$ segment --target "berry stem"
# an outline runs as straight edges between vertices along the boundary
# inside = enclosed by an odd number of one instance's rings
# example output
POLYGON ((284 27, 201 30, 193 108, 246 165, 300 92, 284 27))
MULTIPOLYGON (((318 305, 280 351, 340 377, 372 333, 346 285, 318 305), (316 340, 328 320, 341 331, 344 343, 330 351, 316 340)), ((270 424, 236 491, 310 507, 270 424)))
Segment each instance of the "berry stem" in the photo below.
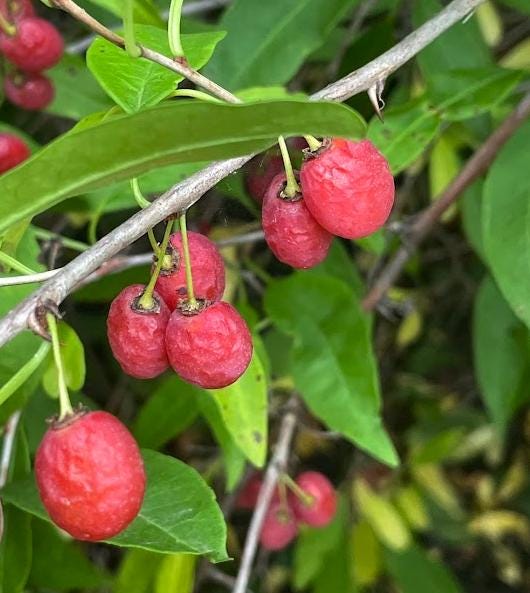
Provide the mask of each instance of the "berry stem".
POLYGON ((0 13, 0 30, 9 36, 13 36, 15 35, 17 30, 15 25, 11 23, 3 16, 1 12, 0 13))
POLYGON ((60 408, 59 422, 67 416, 73 413, 73 409, 70 400, 67 388, 62 358, 60 350, 60 346, 57 322, 55 316, 51 313, 47 313, 46 316, 48 327, 52 342, 52 346, 54 359, 58 377, 58 381, 60 408))
POLYGON ((171 51, 174 58, 183 58, 185 54, 182 46, 180 29, 181 23, 181 15, 183 0, 172 0, 170 6, 168 22, 168 38, 171 51))
MULTIPOLYGON (((138 178, 131 178, 130 183, 135 199, 140 208, 143 209, 151 205, 151 204, 143 195, 139 186, 138 178)), ((153 228, 147 230, 147 234, 152 248, 155 255, 158 255, 158 244, 154 235, 153 228)))
POLYGON ((191 308, 197 308, 197 301, 194 294, 192 271, 187 232, 186 218, 186 214, 184 213, 180 216, 179 220, 184 258, 185 266, 186 279, 188 302, 191 308))
POLYGON ((137 58, 141 56, 141 51, 139 47, 136 43, 134 28, 134 0, 125 0, 123 14, 124 36, 125 48, 130 57, 137 58))
POLYGON ((6 267, 11 268, 22 274, 35 274, 35 271, 28 267, 9 255, 2 251, 0 251, 0 263, 4 264, 6 267))
POLYGON ((225 102, 205 92, 194 89, 177 89, 170 95, 173 97, 180 97, 178 96, 196 98, 200 100, 220 104, 225 104, 225 102))
POLYGON ((90 245, 86 243, 72 239, 44 228, 36 227, 32 227, 33 232, 37 238, 47 240, 51 240, 59 243, 68 248, 76 251, 83 252, 89 249, 90 245))
POLYGON ((158 252, 156 265, 149 282, 138 302, 139 307, 148 311, 155 308, 155 303, 153 297, 153 292, 161 270, 164 258, 163 256, 166 252, 173 224, 173 220, 169 220, 167 223, 162 242, 159 248, 157 247, 158 252))
POLYGON ((311 135, 304 135, 304 137, 309 146, 310 150, 313 152, 317 151, 322 146, 322 142, 321 142, 313 136, 311 135))
POLYGON ((313 497, 305 491, 287 474, 282 474, 281 480, 295 495, 303 504, 307 506, 311 506, 313 502, 313 497))
POLYGON ((278 141, 280 148, 284 165, 287 182, 286 186, 283 192, 283 195, 288 198, 292 198, 301 190, 296 180, 294 173, 287 146, 285 140, 283 136, 279 136, 278 141))

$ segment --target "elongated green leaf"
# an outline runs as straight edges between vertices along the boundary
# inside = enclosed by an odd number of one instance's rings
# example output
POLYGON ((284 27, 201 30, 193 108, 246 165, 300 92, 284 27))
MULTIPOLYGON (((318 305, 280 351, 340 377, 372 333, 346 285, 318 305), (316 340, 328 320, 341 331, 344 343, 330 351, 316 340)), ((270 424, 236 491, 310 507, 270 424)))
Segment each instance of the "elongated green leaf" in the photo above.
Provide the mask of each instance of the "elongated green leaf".
POLYGON ((20 593, 24 592, 31 564, 31 544, 32 540, 31 527, 31 516, 15 507, 8 505, 3 509, 4 519, 4 532, 0 548, 0 593, 20 593))
POLYGON ((377 370, 370 342, 370 322, 368 316, 362 312, 359 301, 348 286, 339 280, 312 272, 296 273, 287 279, 271 283, 265 297, 266 310, 277 325, 294 336, 295 342, 292 354, 292 370, 296 386, 311 411, 331 429, 341 432, 345 437, 387 464, 396 465, 397 456, 390 440, 382 425, 380 415, 380 397, 377 370))
POLYGON ((136 114, 120 116, 85 129, 64 135, 50 144, 25 163, 0 177, 0 232, 26 217, 40 212, 66 198, 173 163, 194 162, 233 157, 271 146, 278 134, 295 135, 308 134, 356 137, 363 136, 364 124, 358 114, 344 106, 328 103, 307 103, 287 101, 265 102, 252 105, 231 106, 190 101, 184 101, 173 104, 166 104, 136 114))
POLYGON ((139 549, 130 549, 125 555, 120 565, 114 586, 113 593, 149 593, 153 590, 151 586, 154 580, 160 565, 165 557, 164 555, 139 549))
MULTIPOLYGON (((222 514, 215 500, 215 495, 194 469, 175 459, 150 450, 144 450, 143 454, 147 473, 147 488, 145 498, 139 516, 123 533, 107 541, 116 545, 167 553, 184 552, 194 554, 204 554, 217 561, 226 559, 225 547, 226 529, 222 514)), ((3 498, 20 508, 41 518, 49 521, 38 495, 33 476, 26 479, 14 482, 3 491, 3 498)))
MULTIPOLYGON (((183 77, 149 60, 142 58, 133 58, 123 49, 102 38, 97 38, 92 44, 87 53, 87 66, 110 97, 128 113, 132 113, 144 108, 155 105, 174 91, 183 77)), ((182 34, 182 42, 187 60, 194 69, 201 69, 210 58, 218 42, 225 36, 225 32, 208 32, 210 33, 182 34)), ((146 25, 137 25, 134 30, 138 42, 169 57, 171 56, 166 30, 146 25)))
MULTIPOLYGON (((163 22, 154 4, 151 0, 134 0, 133 6, 134 22, 141 23, 163 26, 163 22)), ((107 10, 118 17, 122 17, 124 4, 122 0, 90 0, 91 3, 107 10)))

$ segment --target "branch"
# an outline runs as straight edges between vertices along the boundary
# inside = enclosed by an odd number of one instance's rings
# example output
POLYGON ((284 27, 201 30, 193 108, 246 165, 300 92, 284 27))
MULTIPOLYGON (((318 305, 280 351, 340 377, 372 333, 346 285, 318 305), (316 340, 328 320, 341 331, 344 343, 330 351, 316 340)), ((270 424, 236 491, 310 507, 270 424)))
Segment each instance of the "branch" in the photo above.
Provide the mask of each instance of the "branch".
POLYGON ((21 414, 20 410, 13 413, 8 419, 5 425, 3 440, 3 446, 0 461, 0 490, 5 485, 7 481, 14 443, 16 433, 21 414))
MULTIPOLYGON (((172 188, 153 202, 151 206, 137 213, 64 267, 62 271, 17 306, 0 321, 0 347, 31 324, 34 310, 39 303, 49 299, 58 304, 71 292, 78 283, 108 260, 144 234, 151 228, 175 212, 185 210, 191 206, 207 191, 220 181, 244 165, 253 155, 215 162, 172 188)), ((453 0, 444 10, 399 43, 391 50, 354 73, 342 79, 313 96, 313 99, 345 99, 369 88, 379 80, 405 63, 434 39, 469 13, 481 0, 453 0)))
POLYGON ((462 194, 476 179, 486 172, 501 148, 527 118, 530 114, 530 94, 527 94, 512 113, 495 132, 491 134, 481 147, 477 150, 458 175, 438 199, 437 199, 416 218, 407 236, 407 244, 399 249, 393 258, 384 268, 368 293, 363 300, 363 307, 367 310, 372 310, 378 303, 397 278, 403 267, 414 251, 443 214, 462 194))

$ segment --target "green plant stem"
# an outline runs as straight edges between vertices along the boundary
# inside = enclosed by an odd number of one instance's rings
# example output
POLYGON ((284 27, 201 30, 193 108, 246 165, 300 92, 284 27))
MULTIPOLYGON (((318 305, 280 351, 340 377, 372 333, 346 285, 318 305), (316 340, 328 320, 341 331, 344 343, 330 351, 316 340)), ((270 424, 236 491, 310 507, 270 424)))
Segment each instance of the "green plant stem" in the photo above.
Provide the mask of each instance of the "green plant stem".
POLYGON ((76 251, 83 252, 90 248, 90 245, 86 243, 69 238, 49 230, 38 227, 33 227, 34 234, 38 238, 46 240, 54 240, 58 241, 63 245, 68 248, 72 249, 76 251))
POLYGON ((301 488, 289 475, 284 473, 281 477, 281 480, 295 495, 304 505, 309 506, 313 503, 313 497, 301 488))
POLYGON ((194 89, 177 89, 170 95, 173 97, 180 97, 178 96, 195 98, 209 102, 220 104, 225 104, 225 102, 205 92, 194 89))
POLYGON ((72 414, 73 410, 70 400, 67 388, 62 358, 60 350, 60 344, 56 318, 52 313, 47 313, 46 317, 49 331, 51 337, 53 352, 58 378, 59 397, 60 405, 59 421, 72 414))
POLYGON ((9 255, 2 251, 0 251, 0 262, 8 267, 13 269, 22 274, 35 274, 36 272, 9 255))
POLYGON ((124 3, 123 15, 124 37, 125 48, 130 57, 137 58, 141 56, 141 51, 138 45, 136 44, 134 28, 134 0, 125 0, 124 3))
POLYGON ((316 151, 322 146, 322 142, 321 142, 313 136, 311 135, 304 135, 304 137, 309 146, 310 150, 314 152, 315 151, 316 151))
POLYGON ((280 148, 284 165, 285 172, 287 180, 286 186, 283 192, 283 195, 288 198, 294 197, 300 190, 300 188, 296 180, 294 173, 287 146, 285 140, 283 136, 279 136, 278 141, 280 148))
MULTIPOLYGON (((143 209, 151 205, 151 204, 143 195, 139 186, 138 178, 133 178, 129 181, 136 201, 140 208, 143 209)), ((158 256, 159 250, 158 244, 154 235, 153 229, 152 228, 147 231, 148 238, 154 253, 158 256)))
POLYGON ((15 25, 11 23, 0 13, 0 30, 4 33, 9 36, 13 36, 15 35, 17 30, 15 25))
POLYGON ((171 232, 173 225, 173 220, 169 220, 166 225, 163 239, 158 252, 157 262, 154 270, 151 276, 150 280, 137 304, 143 309, 148 311, 154 309, 155 305, 153 297, 153 292, 161 270, 164 258, 163 255, 166 251, 168 245, 171 232))
POLYGON ((168 21, 168 38, 170 47, 173 57, 178 58, 184 57, 184 51, 182 46, 180 28, 181 30, 181 15, 183 0, 172 0, 170 6, 168 21))
POLYGON ((181 233, 185 267, 188 302, 192 308, 197 308, 197 301, 194 294, 191 260, 188 241, 186 219, 186 214, 184 213, 180 216, 179 221, 180 229, 181 233))

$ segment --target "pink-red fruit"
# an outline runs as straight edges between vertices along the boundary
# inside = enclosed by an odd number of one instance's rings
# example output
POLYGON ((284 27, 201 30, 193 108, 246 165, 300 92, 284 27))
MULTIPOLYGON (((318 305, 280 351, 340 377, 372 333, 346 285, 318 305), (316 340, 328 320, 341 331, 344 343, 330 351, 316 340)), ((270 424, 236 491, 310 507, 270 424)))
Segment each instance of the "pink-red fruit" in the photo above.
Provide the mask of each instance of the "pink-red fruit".
POLYGON ((62 422, 56 423, 48 429, 36 453, 35 468, 36 481, 42 502, 53 522, 78 540, 97 541, 113 537, 125 529, 138 514, 143 500, 146 480, 143 463, 137 444, 125 426, 113 416, 104 411, 84 413, 80 412, 62 422))
POLYGON ((11 36, 4 33, 0 35, 0 50, 8 60, 25 72, 36 73, 51 68, 59 61, 63 53, 63 39, 54 25, 43 19, 36 17, 20 19, 16 25, 16 33, 11 36))
POLYGON ((252 356, 252 338, 246 323, 233 306, 225 302, 217 302, 191 314, 177 309, 173 312, 167 326, 166 337, 166 349, 170 364, 177 374, 185 380, 206 389, 210 389, 226 387, 236 381, 248 367, 252 356))
POLYGON ((10 102, 26 110, 41 110, 47 107, 52 101, 54 97, 54 88, 52 82, 46 77, 40 74, 30 74, 28 75, 17 75, 13 78, 7 76, 4 82, 4 88, 5 94, 10 102))
POLYGON ((3 16, 6 21, 10 23, 15 23, 24 18, 34 17, 35 13, 33 6, 30 0, 0 0, 0 15, 3 16))
POLYGON ((298 534, 298 527, 294 516, 291 510, 288 506, 283 505, 277 500, 272 502, 266 514, 260 536, 260 542, 263 547, 268 550, 273 551, 281 550, 291 543, 298 534))
POLYGON ((335 490, 330 482, 323 474, 313 471, 307 471, 298 476, 296 483, 299 487, 307 495, 307 500, 303 500, 299 497, 295 495, 292 496, 291 502, 294 513, 299 521, 314 527, 323 527, 330 523, 335 515, 337 507, 337 496, 335 490))
MULTIPOLYGON (((194 291, 197 298, 209 302, 215 302, 222 298, 225 286, 225 274, 223 260, 215 244, 203 235, 195 232, 187 231, 193 279, 194 291)), ((177 305, 187 300, 186 277, 181 235, 180 232, 170 235, 170 246, 173 269, 162 272, 157 281, 155 288, 171 310, 175 309, 177 305)))
POLYGON ((245 183, 247 190, 250 195, 257 203, 261 203, 273 179, 280 173, 284 172, 284 167, 282 157, 278 154, 268 152, 264 154, 255 156, 247 165, 245 172, 245 183))
POLYGON ((153 310, 144 310, 139 307, 138 301, 146 287, 138 284, 127 287, 120 292, 111 304, 107 320, 107 333, 110 346, 114 356, 119 363, 125 373, 136 378, 145 379, 156 377, 169 367, 165 346, 165 337, 166 329, 170 315, 170 311, 160 296, 155 293, 153 295, 155 306, 153 310))
POLYGON ((0 174, 5 172, 13 168, 28 158, 30 154, 28 146, 18 137, 12 134, 4 133, 0 133, 0 174))
POLYGON ((302 166, 300 176, 302 190, 307 207, 318 222, 332 234, 351 239, 360 238, 371 234, 383 226, 390 214, 394 200, 394 181, 387 162, 371 142, 367 140, 356 142, 338 138, 325 140, 321 149, 315 153, 310 154, 302 166))
POLYGON ((264 197, 262 211, 262 224, 267 244, 279 260, 297 269, 305 269, 310 268, 320 263, 325 259, 334 236, 323 228, 315 219, 306 207, 303 197, 299 194, 291 199, 281 197, 286 184, 286 175, 282 173, 274 178, 264 197))

